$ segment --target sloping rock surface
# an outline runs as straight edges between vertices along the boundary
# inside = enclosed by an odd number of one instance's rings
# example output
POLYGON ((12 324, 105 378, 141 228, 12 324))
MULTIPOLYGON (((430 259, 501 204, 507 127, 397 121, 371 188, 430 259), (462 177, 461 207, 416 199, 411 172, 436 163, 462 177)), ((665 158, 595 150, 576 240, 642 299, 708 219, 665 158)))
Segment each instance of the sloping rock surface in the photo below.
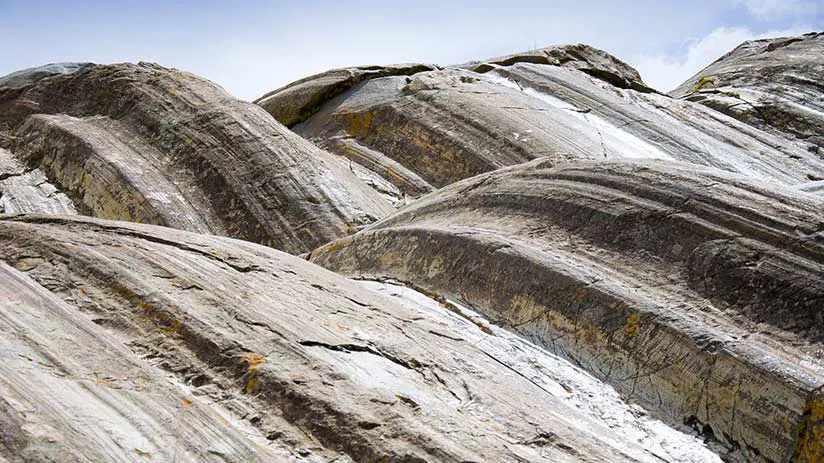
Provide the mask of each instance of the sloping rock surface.
POLYGON ((257 106, 234 99, 217 85, 187 73, 143 63, 91 67, 82 71, 50 77, 19 87, 0 87, 0 127, 5 125, 13 136, 7 143, 14 155, 32 167, 40 168, 52 183, 72 198, 81 212, 104 218, 136 221, 237 237, 298 253, 350 233, 393 210, 389 201, 365 184, 342 163, 286 129, 257 106))
POLYGON ((630 399, 662 413, 670 422, 690 424, 734 449, 731 457, 757 461, 787 461, 807 447, 821 450, 822 423, 807 412, 821 405, 816 391, 824 384, 824 321, 821 309, 824 297, 824 203, 820 197, 802 195, 790 189, 770 188, 747 178, 685 164, 656 161, 629 161, 571 164, 551 169, 552 160, 542 160, 476 177, 443 188, 362 232, 313 251, 310 260, 349 276, 403 280, 476 308, 497 324, 513 329, 607 381, 630 399), (803 425, 816 430, 798 435, 803 425))
POLYGON ((47 180, 43 172, 38 169, 29 169, 12 156, 10 152, 0 147, 0 214, 7 213, 34 212, 48 214, 77 214, 76 208, 70 199, 47 180))
POLYGON ((645 442, 663 429, 624 406, 599 409, 593 404, 621 403, 613 391, 592 389, 595 381, 529 343, 490 327, 479 318, 462 318, 422 295, 406 301, 393 290, 386 296, 295 257, 250 243, 145 225, 68 217, 19 215, 0 218, 0 338, 0 457, 12 461, 140 461, 451 462, 484 461, 551 462, 604 461, 616 462, 718 461, 694 439, 670 431, 658 446, 645 442), (574 399, 577 394, 598 395, 598 401, 574 399))
POLYGON ((350 68, 336 69, 302 79, 264 95, 255 102, 272 114, 278 121, 290 127, 306 119, 319 109, 322 104, 361 82, 380 77, 409 75, 424 71, 435 70, 435 66, 420 64, 404 64, 389 66, 366 66, 350 68))
MULTIPOLYGON (((800 123, 741 121, 691 99, 729 98, 701 77, 688 98, 672 98, 649 89, 634 69, 607 53, 582 45, 566 45, 445 68, 426 65, 373 66, 329 71, 278 89, 253 104, 239 101, 208 80, 153 64, 82 65, 27 70, 0 82, 0 220, 0 462, 52 461, 539 462, 821 462, 824 458, 824 237, 824 162, 800 123), (310 263, 272 248, 306 256, 310 263)), ((809 76, 821 63, 818 34, 767 42, 752 66, 778 64, 775 76, 809 76)), ((784 80, 781 106, 816 115, 814 79, 784 80)), ((729 56, 745 54, 761 45, 746 44, 729 56)))
MULTIPOLYGON (((645 158, 677 160, 748 175, 770 183, 796 185, 824 175, 824 161, 821 157, 789 142, 781 134, 769 134, 698 104, 661 95, 646 88, 635 70, 608 54, 583 46, 564 46, 445 69, 419 72, 409 76, 377 77, 363 81, 338 96, 327 100, 324 91, 312 90, 313 105, 320 107, 314 115, 293 127, 296 132, 383 179, 411 198, 474 175, 541 157, 550 157, 555 163, 618 158, 645 158)), ((297 84, 300 89, 323 84, 327 76, 319 75, 297 84)), ((286 88, 283 99, 292 98, 286 88)), ((267 99, 280 98, 277 91, 267 99)))
POLYGON ((530 63, 565 67, 579 70, 620 88, 630 88, 644 92, 654 91, 644 83, 638 71, 622 61, 602 50, 583 44, 561 45, 490 59, 480 63, 471 63, 459 66, 480 73, 487 72, 499 66, 511 66, 518 63, 530 63))
POLYGON ((16 87, 22 86, 36 82, 47 77, 64 74, 69 74, 89 68, 96 64, 87 62, 81 63, 68 62, 66 63, 55 63, 26 69, 14 72, 0 78, 0 86, 16 87))
POLYGON ((698 102, 759 128, 792 136, 798 140, 812 152, 824 157, 824 84, 821 79, 824 74, 824 31, 796 37, 789 37, 748 41, 738 47, 695 75, 671 93, 675 97, 698 102))

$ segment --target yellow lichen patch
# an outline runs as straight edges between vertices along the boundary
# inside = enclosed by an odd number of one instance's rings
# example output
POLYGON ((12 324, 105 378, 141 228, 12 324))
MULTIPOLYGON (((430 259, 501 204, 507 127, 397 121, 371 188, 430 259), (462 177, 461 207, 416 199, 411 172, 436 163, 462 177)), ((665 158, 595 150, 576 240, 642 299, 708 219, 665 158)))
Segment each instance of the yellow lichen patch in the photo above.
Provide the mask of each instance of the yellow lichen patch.
POLYGON ((138 448, 134 448, 133 451, 136 454, 142 457, 150 460, 152 458, 152 454, 148 451, 144 451, 138 448))
POLYGON ((341 239, 343 240, 336 241, 313 252, 313 256, 316 257, 324 254, 330 252, 336 251, 345 247, 351 243, 351 240, 347 239, 341 239))
POLYGON ((348 114, 346 130, 352 137, 362 137, 366 135, 371 127, 374 115, 370 112, 365 112, 358 114, 348 114))
POLYGON ((624 327, 624 331, 630 338, 635 337, 640 329, 640 320, 643 312, 635 312, 628 317, 626 325, 624 327))
MULTIPOLYGON (((143 316, 156 324, 158 329, 165 334, 173 334, 179 331, 182 325, 174 316, 166 312, 149 302, 144 301, 139 303, 138 308, 143 311, 143 316)), ((171 310, 175 310, 174 306, 171 310)))
POLYGON ((245 389, 246 393, 251 393, 257 390, 260 385, 260 381, 258 378, 259 368, 265 361, 265 356, 252 352, 248 352, 241 355, 241 360, 247 364, 248 368, 246 376, 245 389))
POLYGON ((793 461, 797 463, 819 463, 824 462, 824 390, 819 390, 819 392, 809 399, 805 407, 804 415, 802 420, 798 426, 798 438, 796 444, 795 455, 793 461))
POLYGON ((248 352, 241 355, 241 360, 247 363, 250 369, 256 368, 265 362, 265 356, 257 353, 252 352, 248 352))
POLYGON ((444 261, 442 257, 438 255, 430 264, 427 273, 429 278, 431 278, 444 272, 444 261))

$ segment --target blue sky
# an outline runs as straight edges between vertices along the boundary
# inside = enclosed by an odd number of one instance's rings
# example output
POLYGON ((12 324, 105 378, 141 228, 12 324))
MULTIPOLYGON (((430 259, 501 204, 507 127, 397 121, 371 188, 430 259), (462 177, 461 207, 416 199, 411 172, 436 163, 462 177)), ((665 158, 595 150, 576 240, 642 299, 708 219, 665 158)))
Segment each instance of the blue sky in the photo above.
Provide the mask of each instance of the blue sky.
POLYGON ((663 91, 672 88, 739 43, 755 37, 796 34, 824 28, 824 0, 735 0, 645 1, 570 0, 490 1, 484 0, 326 1, 177 1, 141 0, 108 1, 0 0, 0 36, 4 45, 0 58, 0 76, 30 66, 63 61, 91 61, 101 63, 145 60, 190 71, 221 84, 238 98, 251 99, 301 77, 339 66, 409 62, 452 64, 556 44, 584 42, 607 50, 640 70, 647 83, 663 91))

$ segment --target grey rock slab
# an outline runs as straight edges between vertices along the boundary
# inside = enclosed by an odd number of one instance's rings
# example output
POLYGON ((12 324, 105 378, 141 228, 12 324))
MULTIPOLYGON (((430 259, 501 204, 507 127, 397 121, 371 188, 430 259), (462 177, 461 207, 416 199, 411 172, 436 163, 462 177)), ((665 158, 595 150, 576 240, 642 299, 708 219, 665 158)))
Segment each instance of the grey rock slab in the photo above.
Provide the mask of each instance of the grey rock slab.
MULTIPOLYGON (((635 90, 632 85, 615 86, 576 67, 547 59, 501 59, 476 72, 458 67, 421 72, 408 76, 385 76, 363 81, 321 105, 313 115, 293 127, 294 131, 320 146, 378 174, 414 199, 427 191, 426 185, 437 188, 471 176, 541 157, 550 157, 556 162, 626 158, 650 158, 682 161, 747 175, 772 184, 791 185, 824 175, 824 158, 780 134, 765 132, 697 103, 683 101, 660 94, 635 90)), ((613 69, 630 80, 634 72, 613 69)))
POLYGON ((506 67, 521 63, 529 63, 576 69, 606 82, 619 88, 630 88, 644 92, 650 92, 655 91, 644 83, 638 71, 614 56, 602 50, 581 43, 570 45, 560 45, 489 59, 481 63, 472 63, 460 66, 476 72, 483 73, 501 67, 506 67))
POLYGON ((0 147, 0 213, 33 213, 56 214, 77 214, 76 209, 72 201, 49 182, 43 172, 38 169, 28 169, 8 152, 0 147))
POLYGON ((795 138, 800 145, 821 156, 824 149, 824 88, 821 77, 824 72, 824 33, 818 32, 800 36, 748 41, 728 53, 689 79, 671 93, 675 97, 698 102, 756 127, 795 138))
POLYGON ((330 70, 326 72, 301 79, 286 86, 268 93, 255 101, 283 124, 290 127, 308 118, 329 100, 361 82, 375 78, 389 76, 410 75, 420 72, 436 69, 435 66, 423 64, 400 64, 385 66, 365 66, 330 70))
POLYGON ((82 62, 68 62, 64 63, 56 63, 39 66, 17 71, 7 75, 0 77, 0 86, 18 87, 37 82, 43 79, 57 75, 69 74, 87 69, 95 65, 94 63, 82 62))
POLYGON ((36 164, 43 159, 57 159, 67 163, 62 172, 45 169, 55 185, 80 198, 90 212, 105 218, 123 218, 172 225, 195 231, 206 231, 250 240, 295 253, 303 252, 337 237, 344 236, 394 210, 390 202, 362 181, 333 157, 285 128, 258 106, 235 99, 218 86, 191 74, 147 63, 98 66, 17 88, 0 88, 0 126, 5 124, 13 136, 12 151, 36 164), (110 174, 111 184, 104 180, 81 194, 74 184, 88 166, 79 162, 91 158, 110 174), (109 188, 114 195, 134 198, 117 206, 102 194, 109 188), (82 145, 85 156, 74 158, 72 149, 82 145), (140 185, 138 169, 148 173, 140 185), (171 201, 164 206, 162 196, 171 201), (56 115, 45 119, 40 114, 56 115), (147 204, 135 205, 145 199, 147 204))
MULTIPOLYGON (((77 217, 0 215, 0 325, 0 354, 7 359, 0 364, 0 425, 4 431, 0 454, 9 460, 58 456, 65 461, 80 460, 81 454, 104 460, 151 457, 171 461, 382 461, 552 461, 659 462, 667 450, 638 434, 627 436, 591 412, 580 412, 547 377, 534 380, 511 365, 521 348, 536 356, 540 350, 517 338, 497 337, 486 347, 470 340, 491 335, 475 324, 460 323, 437 304, 427 312, 373 291, 303 260, 253 243, 140 224, 77 217), (511 355, 489 355, 511 347, 511 355)), ((685 447, 704 452, 689 436, 680 435, 685 447)))
POLYGON ((799 437, 796 430, 810 421, 811 436, 822 428, 805 410, 816 403, 813 394, 824 382, 824 322, 820 308, 824 298, 824 217, 821 197, 694 165, 656 160, 582 162, 554 167, 552 160, 538 160, 458 182, 428 195, 361 232, 312 251, 309 260, 351 277, 392 278, 460 302, 581 366, 669 422, 691 424, 728 446, 730 459, 749 461, 789 461, 795 448, 820 446, 813 437, 799 437))

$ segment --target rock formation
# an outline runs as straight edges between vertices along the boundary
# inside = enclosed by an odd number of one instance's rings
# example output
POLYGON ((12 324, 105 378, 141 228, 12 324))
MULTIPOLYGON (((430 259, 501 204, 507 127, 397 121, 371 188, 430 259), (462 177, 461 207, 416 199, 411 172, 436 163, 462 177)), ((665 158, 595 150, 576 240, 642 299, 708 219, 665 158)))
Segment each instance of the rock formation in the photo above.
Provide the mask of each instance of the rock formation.
POLYGON ((88 67, 72 74, 61 74, 16 87, 0 87, 0 122, 15 136, 5 144, 30 167, 39 167, 50 181, 71 197, 79 211, 103 218, 136 221, 237 237, 293 252, 304 252, 335 238, 346 235, 392 210, 391 204, 355 176, 344 164, 287 130, 257 106, 234 99, 220 87, 187 73, 143 63, 88 67))
POLYGON ((541 161, 497 171, 445 187, 362 232, 313 251, 310 260, 352 277, 389 278, 411 283, 479 309, 495 323, 509 328, 580 365, 634 400, 663 413, 670 421, 692 423, 741 450, 753 460, 760 456, 772 461, 787 461, 796 447, 796 424, 804 422, 804 408, 822 382, 824 275, 824 200, 801 197, 793 191, 771 190, 752 180, 690 165, 653 161, 588 162, 549 169, 551 161, 541 161))
MULTIPOLYGON (((598 420, 602 417, 567 403, 571 387, 540 367, 549 357, 525 342, 479 327, 431 302, 405 305, 295 257, 250 243, 151 226, 87 219, 28 215, 0 217, 0 310, 0 431, 0 456, 15 461, 216 461, 227 462, 276 461, 314 462, 383 461, 413 462, 510 461, 550 462, 571 461, 655 462, 687 453, 685 448, 651 450, 598 420)), ((625 412, 603 411, 627 422, 626 432, 655 432, 652 423, 625 412)), ((693 441, 695 461, 712 456, 693 441)))
MULTIPOLYGON (((671 159, 742 173, 771 182, 793 185, 807 182, 812 177, 824 176, 824 160, 813 153, 785 142, 784 137, 768 134, 699 105, 650 92, 633 69, 606 53, 581 45, 554 48, 446 69, 420 72, 410 76, 379 77, 391 71, 378 71, 340 95, 321 103, 329 73, 302 80, 298 87, 307 92, 315 88, 316 96, 302 96, 321 109, 292 129, 322 147, 339 154, 388 181, 411 197, 490 170, 548 156, 556 163, 578 160, 629 158, 671 159)), ((261 100, 270 107, 290 104, 292 96, 288 87, 261 100)), ((281 122, 295 122, 289 116, 281 122)))
POLYGON ((796 37, 756 40, 746 42, 713 63, 673 91, 672 96, 701 103, 737 119, 767 131, 789 135, 797 139, 800 145, 824 157, 824 106, 821 77, 824 73, 824 33, 818 32, 796 37))
POLYGON ((82 461, 505 462, 823 462, 824 456, 824 160, 817 150, 821 34, 743 44, 670 96, 653 91, 627 63, 587 45, 565 45, 448 67, 419 64, 353 67, 310 76, 245 104, 199 76, 151 64, 60 64, 31 69, 0 78, 0 447, 0 462, 82 461), (748 91, 761 97, 747 108, 724 103, 748 91))

